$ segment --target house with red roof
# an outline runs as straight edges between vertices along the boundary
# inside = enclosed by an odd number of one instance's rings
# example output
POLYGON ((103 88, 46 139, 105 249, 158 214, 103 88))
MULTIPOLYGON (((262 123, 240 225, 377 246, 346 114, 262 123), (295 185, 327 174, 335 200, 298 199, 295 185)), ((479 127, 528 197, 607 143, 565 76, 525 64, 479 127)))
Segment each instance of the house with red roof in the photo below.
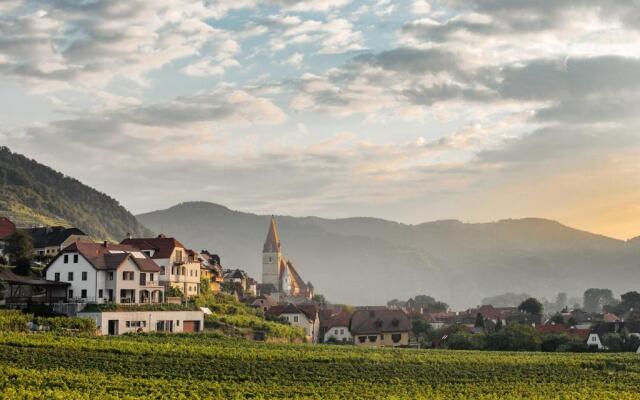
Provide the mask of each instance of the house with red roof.
POLYGON ((16 227, 14 223, 8 218, 4 217, 0 217, 0 255, 4 255, 4 250, 6 246, 6 242, 9 237, 16 231, 16 227))
POLYGON ((200 294, 201 264, 196 253, 188 249, 177 239, 161 234, 154 238, 126 238, 120 244, 131 246, 137 249, 155 262, 160 268, 160 281, 168 292, 170 288, 174 288, 178 289, 187 297, 192 297, 200 294))
POLYGON ((160 268, 150 257, 140 252, 137 248, 127 245, 111 244, 107 242, 99 243, 76 242, 66 247, 55 256, 44 270, 46 280, 56 282, 64 282, 69 284, 67 291, 67 302, 74 303, 105 303, 128 304, 162 303, 164 299, 164 286, 159 282, 160 268))
POLYGON ((323 343, 332 342, 336 342, 343 343, 352 342, 353 338, 351 334, 349 326, 350 324, 351 313, 344 308, 337 309, 339 310, 325 309, 320 314, 320 330, 323 343))

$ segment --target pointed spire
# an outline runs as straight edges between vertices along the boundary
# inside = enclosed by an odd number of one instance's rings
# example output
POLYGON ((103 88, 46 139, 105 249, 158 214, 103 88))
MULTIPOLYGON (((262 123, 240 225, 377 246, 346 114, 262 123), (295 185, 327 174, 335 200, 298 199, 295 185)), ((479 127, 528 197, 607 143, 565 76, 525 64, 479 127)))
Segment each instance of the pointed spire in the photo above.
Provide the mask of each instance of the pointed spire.
POLYGON ((276 223, 275 217, 272 215, 271 221, 267 237, 264 244, 263 248, 263 252, 266 253, 280 252, 281 245, 276 223))

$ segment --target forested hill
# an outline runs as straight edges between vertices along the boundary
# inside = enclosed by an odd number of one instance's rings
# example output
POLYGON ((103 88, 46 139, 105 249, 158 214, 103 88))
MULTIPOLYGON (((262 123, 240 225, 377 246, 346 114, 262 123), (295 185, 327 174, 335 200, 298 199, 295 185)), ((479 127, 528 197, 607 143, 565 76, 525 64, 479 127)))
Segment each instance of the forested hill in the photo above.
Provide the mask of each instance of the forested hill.
POLYGON ((27 226, 37 224, 75 226, 97 239, 121 240, 129 232, 138 236, 151 233, 129 212, 114 199, 100 192, 35 161, 16 153, 12 153, 7 147, 0 147, 0 216, 8 216, 19 226, 27 226))
MULTIPOLYGON (((579 296, 588 288, 610 288, 617 294, 637 289, 640 266, 640 240, 626 242, 570 228, 555 221, 533 218, 505 220, 486 223, 466 223, 452 220, 409 225, 372 218, 325 219, 314 217, 301 218, 281 216, 277 219, 285 255, 293 261, 305 280, 311 280, 317 290, 333 301, 362 305, 383 304, 393 298, 405 299, 416 294, 429 294, 457 308, 478 305, 483 298, 507 292, 524 293, 554 299, 558 292, 566 292, 571 296, 579 296)), ((221 254, 223 265, 245 268, 254 277, 261 277, 261 252, 271 217, 235 211, 219 205, 201 202, 192 202, 137 216, 141 222, 155 231, 176 236, 193 248, 205 248, 221 254)))

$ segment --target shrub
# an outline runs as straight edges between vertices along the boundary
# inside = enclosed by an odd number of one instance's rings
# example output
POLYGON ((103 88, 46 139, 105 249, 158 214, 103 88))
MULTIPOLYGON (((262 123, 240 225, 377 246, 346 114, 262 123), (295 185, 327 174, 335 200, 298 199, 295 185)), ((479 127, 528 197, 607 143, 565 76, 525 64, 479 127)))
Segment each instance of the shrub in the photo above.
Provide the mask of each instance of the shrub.
POLYGON ((28 331, 28 323, 32 320, 32 315, 26 314, 16 310, 0 310, 0 332, 24 332, 28 331))

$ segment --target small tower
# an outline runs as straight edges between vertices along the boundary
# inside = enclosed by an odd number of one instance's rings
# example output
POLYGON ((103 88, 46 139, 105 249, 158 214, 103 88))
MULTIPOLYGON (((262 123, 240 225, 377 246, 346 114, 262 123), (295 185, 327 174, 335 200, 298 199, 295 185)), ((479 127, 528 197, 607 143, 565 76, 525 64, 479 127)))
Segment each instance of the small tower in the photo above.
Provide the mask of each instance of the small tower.
POLYGON ((267 237, 264 244, 263 249, 262 283, 263 284, 272 284, 278 290, 280 290, 280 266, 282 258, 281 245, 276 223, 275 218, 272 216, 267 237))

